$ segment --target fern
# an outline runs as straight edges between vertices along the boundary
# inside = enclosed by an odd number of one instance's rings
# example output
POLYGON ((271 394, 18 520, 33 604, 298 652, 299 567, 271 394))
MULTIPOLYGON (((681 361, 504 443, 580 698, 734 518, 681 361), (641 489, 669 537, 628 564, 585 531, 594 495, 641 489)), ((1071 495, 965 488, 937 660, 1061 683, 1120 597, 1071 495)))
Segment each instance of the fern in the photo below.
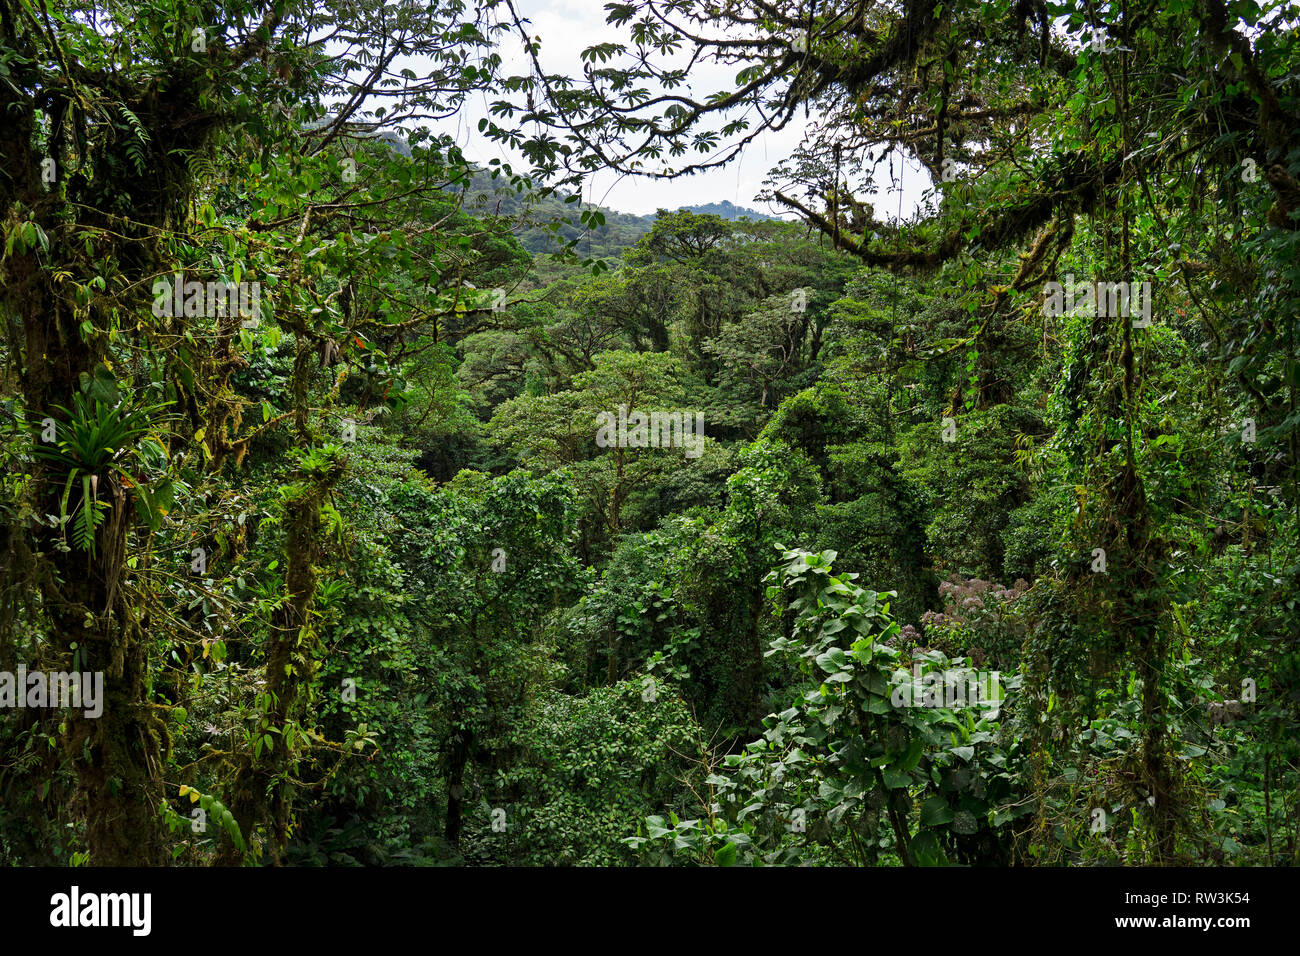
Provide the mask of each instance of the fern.
POLYGON ((104 514, 108 509, 108 503, 100 500, 92 496, 92 482, 90 476, 82 476, 82 499, 76 511, 76 519, 74 523, 74 541, 79 549, 89 552, 93 558, 95 552, 95 531, 103 523, 104 514))
POLYGON ((75 539, 79 548, 94 554, 95 529, 98 523, 99 511, 95 506, 100 503, 91 499, 91 476, 82 476, 82 500, 79 508, 75 525, 75 539))
POLYGON ((220 168, 215 157, 196 151, 186 153, 185 160, 191 178, 198 182, 220 178, 220 168))
POLYGON ((127 155, 135 168, 137 175, 143 175, 147 166, 145 150, 150 141, 149 136, 138 117, 124 105, 119 104, 118 109, 132 131, 133 139, 128 141, 124 147, 127 155))

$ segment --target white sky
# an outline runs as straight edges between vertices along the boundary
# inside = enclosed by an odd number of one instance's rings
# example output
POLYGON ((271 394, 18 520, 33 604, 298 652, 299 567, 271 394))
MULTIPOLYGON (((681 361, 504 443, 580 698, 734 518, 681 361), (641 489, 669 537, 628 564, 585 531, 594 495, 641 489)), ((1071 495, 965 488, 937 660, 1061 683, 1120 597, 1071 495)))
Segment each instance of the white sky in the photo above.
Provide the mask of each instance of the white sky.
MULTIPOLYGON (((667 180, 644 177, 619 177, 610 173, 591 174, 584 189, 583 199, 622 212, 638 214, 726 200, 773 215, 794 216, 786 209, 754 200, 769 170, 791 153, 804 134, 802 114, 780 132, 760 134, 745 152, 726 166, 689 177, 667 180)), ((614 29, 605 22, 604 0, 515 0, 516 9, 531 22, 530 33, 541 41, 540 60, 545 72, 582 76, 581 49, 603 42, 627 42, 631 33, 625 28, 614 29)), ((928 173, 917 162, 904 163, 901 190, 893 187, 888 158, 876 166, 874 180, 881 189, 858 197, 872 202, 878 219, 910 218, 931 184, 928 173)), ((452 127, 444 126, 441 131, 453 133, 468 158, 484 165, 494 158, 510 163, 516 172, 528 172, 529 162, 477 133, 478 120, 488 115, 488 96, 480 95, 471 99, 452 127)), ((695 65, 686 91, 700 99, 715 91, 732 88, 737 67, 701 61, 695 65)), ((506 76, 532 72, 514 31, 500 49, 506 76)), ((896 174, 902 155, 895 152, 893 166, 896 174)))
MULTIPOLYGON (((769 170, 792 152, 805 132, 802 114, 780 132, 763 132, 739 157, 723 167, 692 176, 669 180, 598 173, 589 176, 583 199, 626 213, 651 214, 661 207, 670 209, 726 200, 773 215, 790 213, 778 207, 754 200, 769 170)), ((604 0, 516 0, 517 10, 531 21, 531 34, 540 41, 540 60, 545 72, 582 76, 581 50, 600 42, 621 42, 627 39, 626 31, 612 28, 605 21, 604 0)), ((493 158, 511 163, 516 172, 527 172, 528 162, 478 133, 477 122, 488 114, 489 97, 481 94, 468 101, 466 109, 446 131, 453 134, 469 159, 484 165, 493 158)), ((731 88, 738 67, 702 61, 692 69, 689 92, 699 99, 716 90, 731 88)), ((910 213, 930 180, 920 165, 909 165, 903 180, 903 215, 910 213)), ((516 34, 500 48, 506 76, 530 72, 516 34)), ((886 198, 873 196, 878 216, 892 218, 899 205, 896 191, 886 198)), ((881 182, 888 182, 888 162, 877 173, 881 182)))

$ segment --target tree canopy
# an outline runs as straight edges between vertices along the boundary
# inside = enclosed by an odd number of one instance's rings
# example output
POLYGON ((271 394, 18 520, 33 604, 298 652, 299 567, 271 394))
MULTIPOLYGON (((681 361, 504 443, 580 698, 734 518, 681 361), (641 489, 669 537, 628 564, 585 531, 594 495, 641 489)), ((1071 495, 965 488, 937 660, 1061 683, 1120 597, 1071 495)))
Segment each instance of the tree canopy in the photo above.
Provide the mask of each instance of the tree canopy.
POLYGON ((526 0, 0 1, 0 455, 0 861, 12 865, 854 865, 1290 865, 1300 862, 1300 54, 1290 0, 985 0, 635 0, 605 4, 603 33, 567 66, 538 41, 526 0), (731 201, 626 216, 583 200, 594 173, 663 180, 712 175, 802 116, 806 133, 753 199, 782 217, 751 216, 731 201), (703 65, 723 65, 734 80, 705 90, 703 65), (517 158, 475 162, 473 141, 517 158))

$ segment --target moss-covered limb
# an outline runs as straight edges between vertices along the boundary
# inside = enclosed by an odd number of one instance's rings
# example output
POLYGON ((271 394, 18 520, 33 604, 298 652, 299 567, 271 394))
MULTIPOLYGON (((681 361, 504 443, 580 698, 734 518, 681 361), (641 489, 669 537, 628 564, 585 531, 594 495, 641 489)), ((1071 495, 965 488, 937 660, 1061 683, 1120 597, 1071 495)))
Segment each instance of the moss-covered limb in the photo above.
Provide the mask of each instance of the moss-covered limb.
POLYGON ((835 239, 838 246, 870 265, 891 268, 934 269, 971 247, 975 240, 966 238, 972 227, 978 226, 978 243, 984 249, 1005 248, 1070 215, 1093 211, 1112 187, 1120 184, 1121 162, 1117 156, 1098 161, 1084 152, 1066 154, 1052 163, 1032 192, 1020 202, 962 218, 929 248, 908 248, 885 253, 836 228, 835 224, 803 203, 779 191, 774 192, 774 198, 797 212, 822 233, 835 239))
MULTIPOLYGON (((173 263, 163 241, 184 221, 195 184, 188 159, 207 150, 215 133, 231 119, 206 106, 219 100, 225 72, 264 49, 280 20, 271 14, 244 41, 226 50, 218 41, 212 53, 226 69, 189 56, 174 56, 146 74, 81 63, 71 54, 76 35, 49 21, 37 22, 30 7, 4 0, 0 5, 0 46, 20 53, 0 87, 0 154, 6 158, 6 174, 0 177, 0 214, 8 230, 20 223, 35 223, 46 239, 9 248, 0 264, 0 312, 20 319, 5 323, 9 353, 27 411, 42 417, 80 393, 82 379, 111 357, 105 329, 113 328, 119 311, 140 305, 104 282, 105 275, 123 275, 131 289, 146 288, 146 278, 168 273, 173 263), (47 161, 54 160, 56 177, 48 180, 47 161), (45 127, 38 120, 38 111, 55 120, 45 127), (52 283, 52 270, 66 278, 52 283)), ((127 541, 140 533, 133 492, 96 474, 109 508, 90 552, 65 547, 61 528, 35 522, 22 529, 24 549, 34 557, 39 597, 30 597, 28 610, 56 656, 67 657, 75 646, 85 669, 104 672, 104 708, 98 719, 74 713, 67 722, 66 757, 77 776, 76 810, 84 822, 91 865, 137 865, 163 862, 161 764, 170 749, 166 731, 150 707, 150 637, 137 615, 140 593, 123 557, 127 541)), ((40 460, 33 466, 34 512, 57 515, 66 478, 56 463, 40 460)), ((147 341, 151 331, 140 326, 126 334, 147 341)))
MULTIPOLYGON (((289 490, 283 523, 285 530, 286 596, 271 620, 265 644, 265 707, 255 723, 259 735, 273 728, 280 732, 270 747, 240 752, 228 804, 249 844, 258 829, 266 830, 265 862, 278 865, 288 840, 292 797, 290 778, 297 761, 296 747, 287 744, 283 729, 300 720, 309 705, 308 692, 319 665, 316 658, 319 641, 312 609, 319 578, 317 567, 320 556, 321 507, 331 488, 343 474, 343 462, 335 458, 324 471, 299 472, 289 490)), ((244 853, 226 839, 218 857, 223 864, 232 865, 242 861, 244 853)))
MULTIPOLYGON (((319 641, 312 610, 319 578, 321 507, 344 471, 345 461, 341 456, 313 451, 314 435, 309 418, 309 389, 319 353, 319 338, 309 326, 301 309, 287 308, 285 315, 298 343, 289 386, 298 453, 324 459, 300 464, 284 491, 285 598, 273 615, 265 642, 265 705, 255 727, 258 737, 272 727, 281 732, 270 747, 240 754, 228 805, 250 846, 256 846, 253 836, 260 828, 266 831, 265 862, 278 866, 288 840, 292 800, 291 776, 297 763, 296 748, 285 741, 284 728, 297 723, 306 710, 311 685, 319 666, 317 659, 319 641)), ((242 860, 245 853, 225 838, 218 859, 230 866, 242 860)), ((301 274, 296 266, 288 273, 291 288, 301 274)), ((309 220, 305 215, 301 228, 305 231, 309 220)))

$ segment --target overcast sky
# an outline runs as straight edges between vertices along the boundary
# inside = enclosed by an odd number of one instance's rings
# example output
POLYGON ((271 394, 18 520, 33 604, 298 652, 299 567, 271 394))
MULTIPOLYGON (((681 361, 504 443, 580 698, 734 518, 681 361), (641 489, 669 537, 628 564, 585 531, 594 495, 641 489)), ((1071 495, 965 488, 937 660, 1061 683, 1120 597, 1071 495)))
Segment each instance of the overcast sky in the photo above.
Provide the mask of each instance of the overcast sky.
MULTIPOLYGON (((584 190, 584 199, 623 212, 648 215, 659 209, 728 201, 774 215, 787 211, 754 200, 769 170, 792 152, 804 133, 802 114, 781 132, 761 134, 740 157, 722 168, 674 180, 618 176, 608 173, 593 174, 584 190)), ((576 76, 582 75, 581 50, 600 42, 622 42, 628 35, 605 24, 604 0, 516 0, 520 13, 531 21, 531 32, 541 43, 540 58, 545 71, 576 76)), ((477 133, 478 120, 488 115, 488 95, 474 97, 452 131, 470 159, 485 164, 494 158, 511 163, 518 172, 528 169, 527 162, 477 133)), ((731 88, 737 68, 709 62, 697 64, 692 70, 689 93, 700 98, 713 91, 731 88)), ((920 166, 911 166, 904 179, 904 215, 909 214, 929 180, 920 166)), ((503 43, 504 72, 508 75, 528 73, 528 64, 516 35, 503 43)), ((885 203, 875 198, 878 215, 894 215, 898 206, 896 192, 885 203)), ((888 163, 882 167, 880 179, 888 180, 888 163)))

